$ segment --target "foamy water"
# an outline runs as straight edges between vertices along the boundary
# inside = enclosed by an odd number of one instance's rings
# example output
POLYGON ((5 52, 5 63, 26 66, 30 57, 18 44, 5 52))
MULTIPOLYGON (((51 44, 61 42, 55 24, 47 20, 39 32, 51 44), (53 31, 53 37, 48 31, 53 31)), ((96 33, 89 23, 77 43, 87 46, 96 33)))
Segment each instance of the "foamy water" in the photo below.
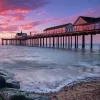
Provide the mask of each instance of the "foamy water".
MULTIPOLYGON (((23 90, 25 90, 33 92, 44 92, 57 91, 62 87, 78 79, 82 79, 86 77, 89 77, 100 76, 100 51, 99 53, 97 49, 95 52, 95 50, 91 52, 87 50, 86 51, 76 50, 67 50, 44 48, 27 47, 13 46, 0 46, 0 68, 1 68, 10 72, 14 74, 14 78, 20 81, 22 91, 23 90)), ((97 46, 96 48, 98 48, 97 46)))

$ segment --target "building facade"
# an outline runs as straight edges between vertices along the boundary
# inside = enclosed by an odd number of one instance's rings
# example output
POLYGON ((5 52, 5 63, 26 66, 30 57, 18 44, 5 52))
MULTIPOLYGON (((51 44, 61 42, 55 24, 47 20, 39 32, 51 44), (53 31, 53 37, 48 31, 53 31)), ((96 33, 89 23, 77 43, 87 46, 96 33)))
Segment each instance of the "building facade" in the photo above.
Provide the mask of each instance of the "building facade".
POLYGON ((16 38, 22 38, 26 39, 27 38, 27 34, 26 33, 22 33, 22 30, 21 33, 16 33, 15 39, 16 38))
POLYGON ((59 33, 74 32, 82 31, 91 30, 100 29, 100 17, 97 18, 91 17, 79 16, 73 25, 70 23, 61 25, 48 28, 45 29, 43 33, 46 34, 54 34, 59 33))
POLYGON ((60 33, 71 32, 73 30, 72 25, 71 23, 67 23, 69 24, 65 24, 53 27, 48 28, 43 31, 45 35, 46 34, 51 34, 60 33))
POLYGON ((78 18, 73 25, 73 31, 82 31, 89 30, 100 29, 100 17, 98 18, 91 17, 79 16, 78 18))

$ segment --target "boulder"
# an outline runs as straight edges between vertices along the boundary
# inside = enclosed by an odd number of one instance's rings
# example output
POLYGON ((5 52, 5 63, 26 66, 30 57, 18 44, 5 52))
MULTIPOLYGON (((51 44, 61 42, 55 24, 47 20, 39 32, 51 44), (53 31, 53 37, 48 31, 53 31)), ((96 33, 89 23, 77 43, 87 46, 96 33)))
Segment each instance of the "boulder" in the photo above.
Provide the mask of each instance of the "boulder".
POLYGON ((10 82, 6 82, 6 87, 11 88, 20 89, 20 83, 18 81, 14 81, 12 82, 8 83, 10 82))
MULTIPOLYGON (((6 87, 11 88, 20 89, 20 85, 19 81, 15 80, 14 78, 14 74, 11 73, 3 69, 0 69, 0 76, 2 79, 3 82, 5 79, 6 84, 4 84, 3 88, 6 87)), ((1 80, 1 79, 0 78, 0 80, 1 80)), ((2 87, 2 86, 1 85, 1 87, 2 87)))
POLYGON ((0 89, 5 87, 6 85, 6 81, 4 77, 0 76, 0 89))
MULTIPOLYGON (((18 89, 13 89, 5 88, 0 90, 0 94, 4 99, 5 100, 50 100, 50 98, 48 97, 35 94, 28 92, 22 91, 18 89)), ((2 100, 3 100, 3 99, 2 98, 2 100)))
POLYGON ((5 100, 1 95, 0 96, 0 100, 5 100))
POLYGON ((14 95, 16 96, 13 96, 9 99, 12 100, 33 100, 29 98, 27 98, 23 95, 18 95, 20 96, 14 95))

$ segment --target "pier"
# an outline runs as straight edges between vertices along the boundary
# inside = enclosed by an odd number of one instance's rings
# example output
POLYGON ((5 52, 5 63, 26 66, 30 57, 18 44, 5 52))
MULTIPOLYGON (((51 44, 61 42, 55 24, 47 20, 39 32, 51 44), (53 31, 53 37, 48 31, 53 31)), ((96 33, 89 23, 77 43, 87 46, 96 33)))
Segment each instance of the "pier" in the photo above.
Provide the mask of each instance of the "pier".
POLYGON ((92 51, 93 47, 93 36, 97 34, 100 34, 100 17, 96 18, 92 17, 79 16, 75 22, 73 23, 75 24, 70 23, 61 25, 48 28, 46 28, 43 32, 43 33, 38 34, 34 34, 33 37, 30 31, 30 35, 29 37, 26 33, 22 33, 22 30, 21 33, 17 33, 15 37, 16 38, 2 38, 2 45, 15 45, 24 46, 37 47, 41 47, 58 48, 66 48, 71 49, 74 43, 74 47, 76 50, 79 46, 79 37, 82 37, 81 42, 82 40, 82 49, 85 49, 86 41, 85 37, 88 35, 90 36, 90 48, 92 51))
POLYGON ((44 34, 40 33, 42 34, 37 34, 33 36, 28 36, 27 39, 19 38, 7 38, 9 39, 5 38, 2 38, 2 45, 8 45, 23 46, 37 47, 41 47, 56 48, 66 48, 71 49, 72 47, 73 42, 72 44, 73 39, 74 41, 74 45, 76 46, 74 46, 77 50, 79 43, 78 44, 79 38, 80 35, 82 38, 82 49, 85 49, 85 43, 86 45, 85 40, 85 36, 90 35, 91 39, 90 37, 90 48, 92 51, 93 47, 93 36, 97 34, 100 34, 100 29, 96 30, 85 31, 77 32, 68 32, 64 33, 48 34, 44 34), (74 37, 75 39, 72 38, 74 37))

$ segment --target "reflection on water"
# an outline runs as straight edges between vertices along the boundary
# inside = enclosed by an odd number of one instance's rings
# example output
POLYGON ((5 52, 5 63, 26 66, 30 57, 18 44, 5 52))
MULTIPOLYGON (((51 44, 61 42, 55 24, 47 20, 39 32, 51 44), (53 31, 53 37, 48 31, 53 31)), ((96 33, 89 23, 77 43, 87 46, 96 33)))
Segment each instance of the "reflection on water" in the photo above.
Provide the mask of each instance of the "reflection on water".
POLYGON ((86 50, 82 51, 78 49, 74 50, 59 49, 41 48, 30 47, 12 46, 0 46, 0 68, 5 69, 15 74, 15 79, 19 80, 21 84, 21 89, 27 90, 28 91, 47 92, 52 91, 56 91, 60 89, 60 88, 77 79, 79 79, 90 76, 99 76, 100 74, 100 54, 97 49, 97 51, 90 51, 86 50))

